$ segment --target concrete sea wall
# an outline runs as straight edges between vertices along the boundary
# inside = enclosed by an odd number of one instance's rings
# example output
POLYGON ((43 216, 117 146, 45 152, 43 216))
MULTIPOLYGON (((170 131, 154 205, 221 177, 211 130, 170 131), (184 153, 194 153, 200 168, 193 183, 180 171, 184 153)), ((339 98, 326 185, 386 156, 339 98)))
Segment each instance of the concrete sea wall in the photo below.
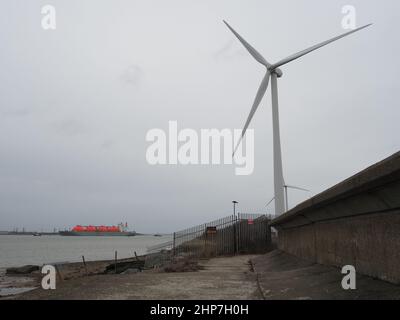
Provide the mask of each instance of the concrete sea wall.
POLYGON ((301 258, 317 263, 341 267, 348 264, 355 266, 357 272, 400 285, 400 151, 392 156, 374 165, 305 202, 272 221, 271 225, 278 230, 278 247, 282 250, 301 258))

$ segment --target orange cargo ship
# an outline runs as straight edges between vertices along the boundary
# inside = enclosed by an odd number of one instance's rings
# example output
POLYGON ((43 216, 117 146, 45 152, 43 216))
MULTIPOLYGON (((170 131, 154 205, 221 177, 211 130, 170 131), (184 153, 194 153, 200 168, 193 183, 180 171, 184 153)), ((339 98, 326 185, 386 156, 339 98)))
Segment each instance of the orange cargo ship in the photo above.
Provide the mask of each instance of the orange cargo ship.
POLYGON ((90 225, 88 226, 77 225, 68 231, 60 231, 59 234, 63 236, 135 236, 137 232, 133 231, 132 232, 128 231, 128 224, 121 223, 117 226, 94 226, 90 225))

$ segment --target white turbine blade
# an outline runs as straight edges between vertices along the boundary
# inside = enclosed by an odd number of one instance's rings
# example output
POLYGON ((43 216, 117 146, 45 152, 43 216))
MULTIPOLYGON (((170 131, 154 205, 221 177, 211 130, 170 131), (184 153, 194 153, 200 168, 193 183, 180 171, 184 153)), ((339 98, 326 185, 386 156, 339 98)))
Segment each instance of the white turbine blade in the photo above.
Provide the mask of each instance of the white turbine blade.
POLYGON ((251 110, 247 119, 240 138, 234 150, 233 155, 235 154, 243 138, 252 119, 261 101, 264 96, 269 84, 270 73, 268 70, 265 75, 258 90, 253 104, 251 110))
POLYGON ((294 186, 286 185, 287 188, 295 189, 303 191, 309 192, 311 191, 303 188, 302 188, 294 186))
POLYGON ((266 206, 267 207, 271 202, 272 204, 272 202, 275 198, 274 196, 268 203, 266 206))
POLYGON ((254 58, 257 61, 267 67, 267 68, 271 66, 271 64, 267 62, 263 56, 246 41, 224 20, 223 21, 226 25, 239 40, 247 50, 254 58))
POLYGON ((274 69, 286 64, 318 49, 331 43, 347 36, 351 34, 359 31, 372 25, 373 24, 369 24, 356 29, 355 29, 343 34, 313 46, 309 48, 294 54, 272 65, 271 69, 274 69))

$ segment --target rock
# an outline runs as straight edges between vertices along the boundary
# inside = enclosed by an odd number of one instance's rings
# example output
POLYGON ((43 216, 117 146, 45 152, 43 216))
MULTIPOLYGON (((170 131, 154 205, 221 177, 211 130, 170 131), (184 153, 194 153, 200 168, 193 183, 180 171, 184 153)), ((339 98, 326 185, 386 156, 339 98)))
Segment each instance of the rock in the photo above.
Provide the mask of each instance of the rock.
POLYGON ((33 265, 26 265, 21 267, 7 268, 6 270, 6 274, 29 274, 35 271, 37 271, 39 270, 39 266, 33 265))
MULTIPOLYGON (((144 268, 144 261, 126 261, 122 262, 118 262, 117 265, 117 273, 119 274, 129 269, 138 269, 140 270, 144 268)), ((115 273, 115 264, 113 263, 107 266, 104 272, 106 274, 110 274, 115 273)))

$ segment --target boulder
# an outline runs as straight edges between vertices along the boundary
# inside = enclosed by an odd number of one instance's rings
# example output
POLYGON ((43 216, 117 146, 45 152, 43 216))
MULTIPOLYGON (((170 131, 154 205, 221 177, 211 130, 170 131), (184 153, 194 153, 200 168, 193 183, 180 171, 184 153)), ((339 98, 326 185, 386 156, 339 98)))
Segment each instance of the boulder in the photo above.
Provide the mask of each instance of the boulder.
MULTIPOLYGON (((120 274, 128 269, 137 269, 141 270, 144 268, 144 264, 145 262, 141 260, 137 260, 139 261, 129 261, 117 262, 117 268, 116 273, 120 274)), ((107 266, 104 272, 106 274, 110 274, 115 273, 115 263, 112 263, 107 266)))

